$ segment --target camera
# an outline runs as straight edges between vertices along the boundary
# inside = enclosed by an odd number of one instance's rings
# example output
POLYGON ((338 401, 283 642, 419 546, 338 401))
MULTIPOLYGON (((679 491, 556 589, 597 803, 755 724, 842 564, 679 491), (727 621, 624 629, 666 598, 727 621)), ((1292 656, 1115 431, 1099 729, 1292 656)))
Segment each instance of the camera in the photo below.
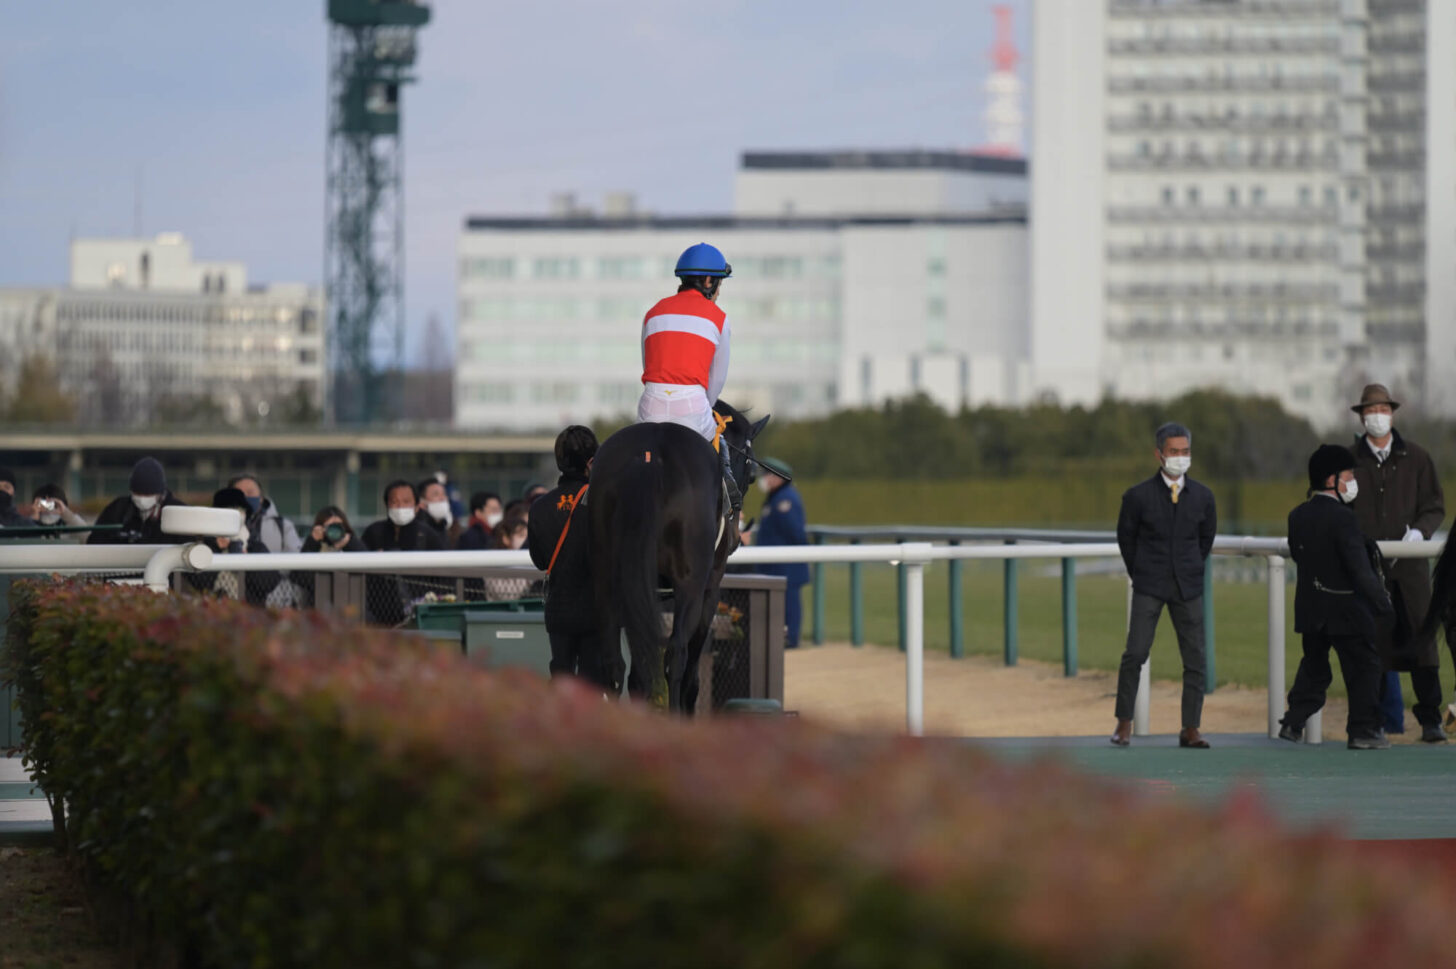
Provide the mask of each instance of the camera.
POLYGON ((36 501, 37 508, 43 511, 53 511, 57 509, 58 505, 57 500, 48 498, 41 498, 36 501))
POLYGON ((344 539, 347 533, 341 524, 336 522, 327 526, 323 531, 324 539, 330 544, 337 545, 344 539))

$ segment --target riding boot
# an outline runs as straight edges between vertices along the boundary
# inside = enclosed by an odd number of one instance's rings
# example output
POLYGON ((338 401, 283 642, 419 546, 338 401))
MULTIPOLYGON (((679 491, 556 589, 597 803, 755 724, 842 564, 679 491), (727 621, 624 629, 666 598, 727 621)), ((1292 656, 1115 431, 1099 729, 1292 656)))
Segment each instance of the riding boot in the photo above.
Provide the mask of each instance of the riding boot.
POLYGON ((720 445, 720 452, 722 459, 723 478, 725 483, 730 505, 730 517, 736 517, 742 506, 742 495, 730 466, 728 449, 725 444, 720 445))

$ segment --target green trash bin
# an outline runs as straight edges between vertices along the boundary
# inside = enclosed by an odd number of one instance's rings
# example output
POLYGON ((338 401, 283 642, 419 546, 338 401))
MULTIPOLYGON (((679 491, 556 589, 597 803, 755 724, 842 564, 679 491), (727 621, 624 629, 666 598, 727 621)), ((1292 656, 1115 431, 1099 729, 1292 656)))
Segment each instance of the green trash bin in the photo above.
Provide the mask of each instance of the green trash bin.
POLYGON ((489 602, 485 601, 423 602, 415 603, 413 615, 415 628, 421 630, 447 630, 463 633, 466 612, 508 612, 515 613, 541 611, 544 607, 544 601, 540 597, 489 602))
POLYGON ((472 610, 465 612, 464 635, 466 657, 472 662, 488 669, 525 668, 549 677, 550 645, 544 622, 544 611, 508 610, 472 610))

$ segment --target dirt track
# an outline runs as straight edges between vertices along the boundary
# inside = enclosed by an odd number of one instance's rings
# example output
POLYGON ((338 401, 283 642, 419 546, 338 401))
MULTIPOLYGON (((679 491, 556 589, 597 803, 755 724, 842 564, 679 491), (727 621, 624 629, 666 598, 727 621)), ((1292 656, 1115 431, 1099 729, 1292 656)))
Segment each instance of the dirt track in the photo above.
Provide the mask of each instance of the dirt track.
MULTIPOLYGON (((986 656, 955 660, 936 652, 925 657, 925 723, 927 733, 963 736, 1068 736, 1110 734, 1114 724, 1115 673, 1092 671, 1067 679, 1059 666, 1027 660, 1009 668, 986 656)), ((843 728, 903 731, 905 724, 905 676, 903 655, 891 648, 835 644, 789 651, 785 660, 785 706, 802 714, 843 728)), ((1266 691, 1223 686, 1205 699, 1202 728, 1206 734, 1264 732, 1267 724, 1266 691)), ((1181 727, 1179 683, 1154 681, 1149 723, 1154 734, 1173 734, 1181 727)), ((1329 739, 1344 739, 1345 700, 1335 699, 1324 710, 1324 734, 1329 739)))

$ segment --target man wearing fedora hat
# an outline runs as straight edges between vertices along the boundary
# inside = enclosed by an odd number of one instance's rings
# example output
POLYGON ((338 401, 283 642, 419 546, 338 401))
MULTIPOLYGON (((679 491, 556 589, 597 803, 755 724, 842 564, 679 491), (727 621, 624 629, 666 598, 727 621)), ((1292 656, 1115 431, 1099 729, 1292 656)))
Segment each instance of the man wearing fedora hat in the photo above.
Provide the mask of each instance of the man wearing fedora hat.
POLYGON ((1348 695, 1347 745, 1352 749, 1386 749, 1390 744, 1381 730, 1378 701, 1381 661, 1375 646, 1376 619, 1393 611, 1387 592, 1378 579, 1354 515, 1347 506, 1362 492, 1354 480, 1355 459, 1345 447, 1321 444, 1308 461, 1309 490, 1307 499, 1288 515, 1288 543, 1296 567, 1295 631, 1302 635, 1303 653, 1288 699, 1288 709, 1280 724, 1279 738, 1299 742, 1308 719, 1323 707, 1332 675, 1328 654, 1332 648, 1338 656, 1348 695))
MULTIPOLYGON (((1426 541, 1437 531, 1444 517, 1443 493, 1432 458, 1422 447, 1403 438, 1393 425, 1393 415, 1401 405, 1382 384, 1366 385, 1359 402, 1350 408, 1362 419, 1363 433, 1352 446, 1358 495, 1351 504, 1363 535, 1375 541, 1426 541)), ((1382 682, 1382 710, 1387 732, 1403 732, 1404 708, 1397 671, 1409 671, 1416 700, 1413 712, 1422 729, 1421 740, 1434 744, 1446 740, 1440 725, 1441 692, 1438 655, 1434 637, 1418 635, 1432 596, 1428 563, 1424 558, 1391 561, 1386 575, 1387 588, 1395 608, 1395 622, 1380 631, 1376 639, 1387 673, 1382 682)))

